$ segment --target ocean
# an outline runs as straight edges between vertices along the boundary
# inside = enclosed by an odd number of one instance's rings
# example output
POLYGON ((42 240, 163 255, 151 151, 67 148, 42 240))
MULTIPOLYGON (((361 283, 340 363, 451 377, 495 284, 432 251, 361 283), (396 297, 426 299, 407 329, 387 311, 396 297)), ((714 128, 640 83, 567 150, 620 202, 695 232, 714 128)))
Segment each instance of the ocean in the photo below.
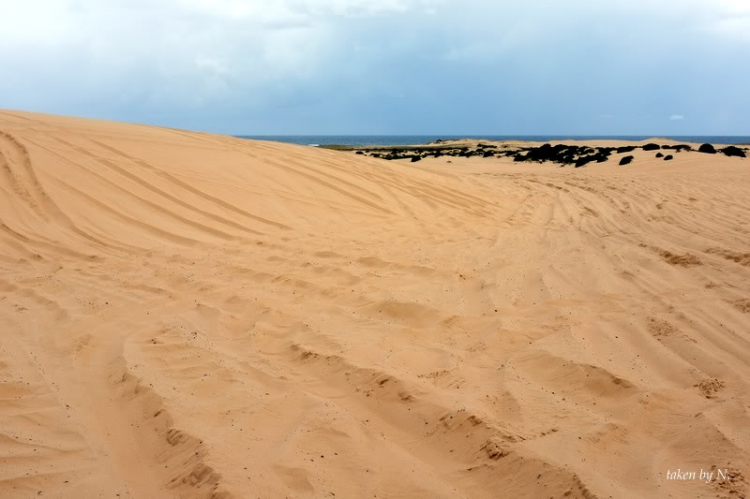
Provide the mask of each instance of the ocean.
MULTIPOLYGON (((271 136, 237 136, 242 138, 272 141, 314 146, 327 145, 369 146, 384 145, 421 145, 439 140, 469 138, 481 140, 513 140, 536 141, 542 142, 564 140, 618 140, 641 141, 655 136, 613 136, 541 135, 537 136, 531 135, 463 135, 275 135, 271 136)), ((750 144, 750 136, 659 136, 665 138, 683 142, 723 144, 750 144)))

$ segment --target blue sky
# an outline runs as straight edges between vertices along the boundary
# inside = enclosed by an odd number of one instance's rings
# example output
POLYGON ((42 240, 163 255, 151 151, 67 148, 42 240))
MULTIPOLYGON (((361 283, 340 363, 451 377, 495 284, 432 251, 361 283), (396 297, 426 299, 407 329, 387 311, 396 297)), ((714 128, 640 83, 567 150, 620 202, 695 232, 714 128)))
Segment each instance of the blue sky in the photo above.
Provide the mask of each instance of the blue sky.
POLYGON ((486 0, 160 0, 3 0, 0 4, 0 107, 136 122, 232 134, 557 134, 640 135, 750 135, 750 0, 567 0, 490 1, 486 0))

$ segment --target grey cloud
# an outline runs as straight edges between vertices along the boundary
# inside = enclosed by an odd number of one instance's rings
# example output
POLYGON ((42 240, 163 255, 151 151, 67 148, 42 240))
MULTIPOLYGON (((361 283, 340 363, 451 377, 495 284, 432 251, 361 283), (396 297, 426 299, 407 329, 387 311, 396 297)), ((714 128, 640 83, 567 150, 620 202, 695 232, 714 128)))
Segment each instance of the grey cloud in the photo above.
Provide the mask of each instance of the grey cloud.
POLYGON ((750 108, 743 82, 750 80, 750 70, 735 61, 747 60, 750 46, 735 26, 747 15, 738 2, 680 1, 547 2, 540 0, 517 2, 426 0, 291 0, 270 2, 258 0, 73 1, 35 0, 0 4, 0 64, 6 74, 0 81, 0 106, 235 133, 561 133, 646 134, 651 133, 750 134, 746 118, 750 108), (663 120, 676 109, 692 120, 663 120))

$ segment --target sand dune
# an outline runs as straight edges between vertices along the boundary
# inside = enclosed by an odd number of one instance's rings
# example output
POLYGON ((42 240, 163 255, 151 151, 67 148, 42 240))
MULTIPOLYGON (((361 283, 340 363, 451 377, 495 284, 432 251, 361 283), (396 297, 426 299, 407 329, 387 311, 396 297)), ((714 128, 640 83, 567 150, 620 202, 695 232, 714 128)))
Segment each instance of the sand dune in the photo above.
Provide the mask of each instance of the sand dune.
POLYGON ((748 489, 750 430, 750 160, 681 152, 668 164, 641 150, 626 168, 614 161, 579 169, 479 158, 390 162, 348 153, 142 126, 0 111, 0 498, 249 498, 744 497, 748 489), (708 482, 667 480, 667 470, 710 470, 714 466, 730 476, 708 482))

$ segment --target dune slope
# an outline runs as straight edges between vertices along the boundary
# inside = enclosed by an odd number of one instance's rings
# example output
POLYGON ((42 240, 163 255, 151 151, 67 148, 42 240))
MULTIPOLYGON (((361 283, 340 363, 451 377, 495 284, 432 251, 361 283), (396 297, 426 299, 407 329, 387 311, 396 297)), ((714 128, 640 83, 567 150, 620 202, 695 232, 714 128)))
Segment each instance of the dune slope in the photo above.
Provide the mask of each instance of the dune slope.
POLYGON ((311 497, 474 498, 517 497, 740 497, 746 493, 750 442, 750 160, 682 152, 669 164, 641 151, 632 165, 620 168, 615 161, 580 169, 476 159, 388 162, 347 153, 156 128, 0 110, 0 497, 241 498, 311 497), (709 480, 667 480, 667 471, 712 469, 728 470, 729 477, 709 480))

